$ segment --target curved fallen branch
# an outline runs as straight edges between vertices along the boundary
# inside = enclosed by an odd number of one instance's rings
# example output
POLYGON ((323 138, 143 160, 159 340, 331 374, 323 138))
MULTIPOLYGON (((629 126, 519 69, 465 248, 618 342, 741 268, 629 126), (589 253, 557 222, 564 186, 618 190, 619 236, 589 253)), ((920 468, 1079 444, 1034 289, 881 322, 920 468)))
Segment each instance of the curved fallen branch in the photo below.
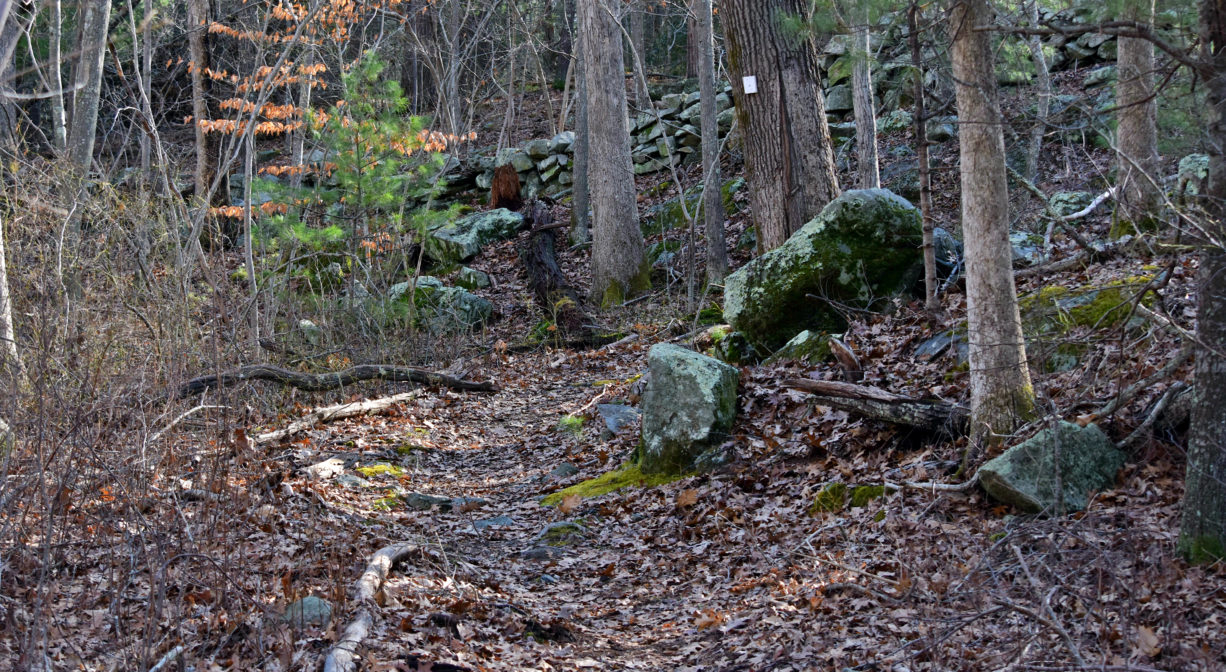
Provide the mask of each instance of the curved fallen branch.
POLYGON ((201 376, 188 381, 179 387, 177 395, 180 399, 204 393, 205 391, 247 380, 265 380, 309 391, 324 391, 339 388, 361 381, 374 379, 401 382, 410 382, 448 387, 460 390, 488 392, 497 392, 500 388, 492 382, 481 382, 465 380, 415 367, 368 364, 355 366, 338 372, 311 374, 289 370, 265 364, 257 364, 218 374, 201 376))
POLYGON ((955 436, 965 435, 969 427, 969 410, 962 406, 939 400, 924 400, 903 396, 878 388, 842 382, 805 379, 788 379, 784 384, 788 387, 810 392, 817 404, 857 413, 875 419, 955 436))
POLYGON ((356 672, 358 665, 357 650, 373 625, 374 620, 375 596, 381 588, 393 565, 421 548, 416 544, 402 543, 384 547, 372 555, 365 570, 355 584, 352 599, 359 607, 358 613, 345 629, 336 643, 328 653, 324 663, 324 672, 356 672))

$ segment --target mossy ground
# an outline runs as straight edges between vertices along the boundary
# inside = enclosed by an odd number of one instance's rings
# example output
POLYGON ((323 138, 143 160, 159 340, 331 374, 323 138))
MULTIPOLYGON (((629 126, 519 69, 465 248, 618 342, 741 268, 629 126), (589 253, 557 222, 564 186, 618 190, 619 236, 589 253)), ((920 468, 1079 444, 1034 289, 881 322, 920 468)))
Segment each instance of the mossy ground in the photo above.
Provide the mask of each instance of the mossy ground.
POLYGON ((542 498, 542 505, 551 506, 559 504, 565 496, 578 495, 585 499, 599 496, 628 487, 654 487, 684 478, 687 474, 678 475, 662 474, 644 474, 638 464, 626 463, 620 467, 593 479, 581 482, 542 498))
POLYGON ((826 485, 818 494, 807 511, 812 515, 825 512, 834 512, 841 511, 845 506, 845 502, 847 486, 839 482, 834 482, 826 485))

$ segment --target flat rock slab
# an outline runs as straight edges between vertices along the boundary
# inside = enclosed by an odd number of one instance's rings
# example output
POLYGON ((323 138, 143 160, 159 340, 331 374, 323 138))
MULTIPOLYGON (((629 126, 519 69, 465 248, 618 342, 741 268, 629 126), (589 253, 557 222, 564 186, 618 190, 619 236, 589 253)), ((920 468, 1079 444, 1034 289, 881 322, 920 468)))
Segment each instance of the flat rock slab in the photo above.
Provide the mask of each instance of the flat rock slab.
POLYGON ((1072 423, 1062 422, 1054 428, 1046 429, 983 465, 978 472, 979 482, 985 491, 994 498, 1030 513, 1048 512, 1052 513, 1078 511, 1085 508, 1092 493, 1112 486, 1117 472, 1125 463, 1125 454, 1118 450, 1110 439, 1094 423, 1083 427, 1072 423))

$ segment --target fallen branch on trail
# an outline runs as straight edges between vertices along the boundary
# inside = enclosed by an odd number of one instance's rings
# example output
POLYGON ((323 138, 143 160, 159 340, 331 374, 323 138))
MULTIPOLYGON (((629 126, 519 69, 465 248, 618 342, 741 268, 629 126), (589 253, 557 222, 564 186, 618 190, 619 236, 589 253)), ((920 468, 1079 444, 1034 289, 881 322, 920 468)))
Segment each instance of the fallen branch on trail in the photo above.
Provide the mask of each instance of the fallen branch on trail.
POLYGON ((208 390, 248 380, 265 380, 309 391, 327 391, 365 380, 381 380, 399 382, 412 382, 468 391, 496 392, 500 389, 494 382, 481 382, 458 379, 451 376, 414 367, 369 364, 355 366, 341 371, 317 374, 302 373, 264 364, 257 364, 222 373, 198 377, 188 381, 178 388, 177 397, 184 398, 200 394, 208 390))
POLYGON ((318 408, 284 428, 254 436, 254 442, 260 444, 276 442, 305 431, 318 424, 346 418, 382 412, 396 404, 411 400, 420 394, 418 390, 370 400, 340 404, 318 408))
POLYGON ((377 607, 375 598, 395 563, 421 549, 417 544, 403 543, 384 547, 371 556, 366 569, 355 584, 352 597, 353 601, 358 607, 358 613, 345 629, 326 657, 324 663, 324 672, 356 672, 358 665, 358 649, 374 624, 374 611, 377 607))
POLYGON ((870 418, 954 436, 964 435, 969 427, 969 410, 962 406, 938 400, 924 400, 903 396, 878 388, 842 382, 805 379, 788 379, 784 384, 788 387, 811 393, 816 403, 863 415, 870 418))

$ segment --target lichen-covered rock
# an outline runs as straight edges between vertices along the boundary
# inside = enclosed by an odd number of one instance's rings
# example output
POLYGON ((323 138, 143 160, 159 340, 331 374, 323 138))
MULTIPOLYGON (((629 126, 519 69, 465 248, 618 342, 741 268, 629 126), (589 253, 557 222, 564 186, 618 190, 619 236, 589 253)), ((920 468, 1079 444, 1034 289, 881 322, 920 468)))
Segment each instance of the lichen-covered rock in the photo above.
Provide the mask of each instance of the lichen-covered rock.
POLYGON ((1069 422, 1062 422, 1054 428, 1046 429, 983 465, 978 472, 979 483, 993 498, 1031 513, 1047 512, 1058 513, 1058 499, 1062 501, 1064 512, 1084 510, 1091 492, 1112 486, 1117 472, 1124 463, 1126 457, 1096 425, 1090 424, 1084 427, 1069 422), (1057 446, 1059 454, 1059 466, 1056 459, 1057 446), (1057 488, 1057 472, 1061 488, 1057 488))
MULTIPOLYGON (((668 230, 682 227, 686 225, 685 215, 681 203, 681 197, 676 197, 651 208, 646 212, 642 226, 645 235, 654 235, 668 230)), ((720 188, 721 196, 726 215, 737 212, 737 205, 734 199, 736 193, 744 187, 745 181, 741 178, 735 178, 724 181, 720 188)), ((685 198, 686 207, 691 215, 698 222, 702 222, 703 201, 700 187, 689 191, 685 198)))
POLYGON ((829 303, 808 298, 813 294, 844 305, 868 309, 915 284, 922 272, 922 239, 919 211, 904 199, 887 190, 851 190, 840 196, 781 246, 751 261, 726 279, 724 315, 728 322, 756 343, 775 348, 803 330, 841 332, 847 323, 829 303))
POLYGON ((729 434, 736 412, 736 391, 740 373, 738 369, 696 352, 672 344, 657 344, 650 349, 648 359, 651 378, 643 399, 642 439, 640 465, 643 473, 681 473, 693 469, 696 459, 707 449, 718 446, 729 434))
POLYGON ((489 243, 513 237, 523 223, 523 214, 500 208, 484 212, 475 213, 442 225, 429 232, 423 243, 424 250, 429 257, 443 264, 456 263, 470 259, 480 252, 481 248, 489 243))
POLYGON ((461 268, 456 281, 461 287, 471 290, 488 288, 492 284, 489 275, 482 271, 465 266, 461 268))

